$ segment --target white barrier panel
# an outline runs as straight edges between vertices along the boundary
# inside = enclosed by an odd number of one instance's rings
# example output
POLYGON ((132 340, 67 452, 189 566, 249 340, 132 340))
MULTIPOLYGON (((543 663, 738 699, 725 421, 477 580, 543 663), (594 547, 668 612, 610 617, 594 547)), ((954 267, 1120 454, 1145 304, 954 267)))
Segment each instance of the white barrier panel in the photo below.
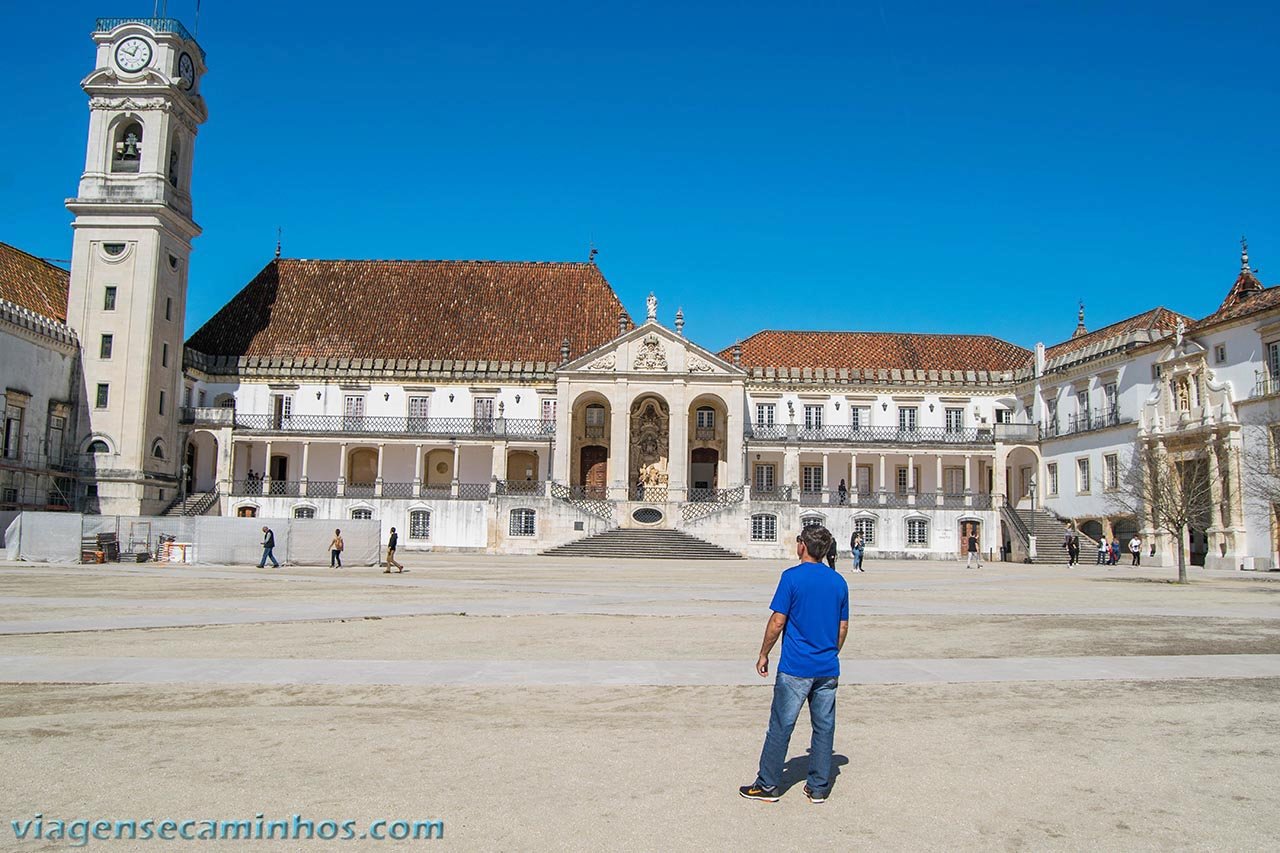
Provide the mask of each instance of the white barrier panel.
POLYGON ((55 563, 78 563, 80 559, 81 531, 81 515, 74 513, 48 512, 23 512, 18 521, 17 541, 17 559, 55 563))
MULTIPOLYGON (((341 529, 344 547, 342 558, 343 565, 375 565, 379 559, 380 535, 380 522, 376 520, 293 519, 288 522, 290 526, 288 562, 301 565, 330 565, 330 546, 336 529, 341 529)), ((283 560, 278 552, 277 558, 283 560)))

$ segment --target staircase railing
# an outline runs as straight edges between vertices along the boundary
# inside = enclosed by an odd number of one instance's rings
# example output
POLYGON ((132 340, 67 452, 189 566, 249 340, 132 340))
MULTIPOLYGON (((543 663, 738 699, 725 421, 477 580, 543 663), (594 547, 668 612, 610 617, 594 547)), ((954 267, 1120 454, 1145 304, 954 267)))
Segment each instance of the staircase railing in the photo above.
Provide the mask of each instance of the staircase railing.
POLYGON ((681 505, 681 516, 686 523, 711 517, 743 502, 745 495, 745 486, 739 486, 732 489, 691 489, 689 495, 691 499, 681 505))
POLYGON ((551 482, 550 487, 550 496, 554 499, 564 502, 586 514, 609 521, 613 521, 614 515, 614 506, 610 501, 588 496, 588 492, 582 487, 573 487, 551 482))
POLYGON ((202 516, 219 498, 219 491, 216 486, 211 490, 203 494, 193 505, 184 508, 182 512, 182 516, 202 516))
POLYGON ((1032 549, 1032 534, 1021 516, 1006 503, 1001 502, 1000 513, 1002 521, 1007 525, 1011 538, 1011 553, 1020 553, 1024 561, 1030 562, 1033 556, 1032 549))

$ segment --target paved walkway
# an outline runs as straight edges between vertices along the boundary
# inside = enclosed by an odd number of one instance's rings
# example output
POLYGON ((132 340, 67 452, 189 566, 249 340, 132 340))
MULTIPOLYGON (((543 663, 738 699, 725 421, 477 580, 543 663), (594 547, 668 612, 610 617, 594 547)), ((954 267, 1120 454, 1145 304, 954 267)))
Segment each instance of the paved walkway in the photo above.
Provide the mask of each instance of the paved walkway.
MULTIPOLYGON (((772 682, 754 674, 751 660, 688 660, 462 661, 198 658, 1 656, 0 683, 88 683, 323 684, 477 686, 510 685, 541 686, 566 685, 620 686, 625 685, 699 686, 767 685, 772 682)), ((846 684, 907 684, 1113 680, 1156 681, 1202 678, 1280 678, 1280 655, 1202 655, 1174 656, 866 660, 844 662, 841 681, 846 684)))

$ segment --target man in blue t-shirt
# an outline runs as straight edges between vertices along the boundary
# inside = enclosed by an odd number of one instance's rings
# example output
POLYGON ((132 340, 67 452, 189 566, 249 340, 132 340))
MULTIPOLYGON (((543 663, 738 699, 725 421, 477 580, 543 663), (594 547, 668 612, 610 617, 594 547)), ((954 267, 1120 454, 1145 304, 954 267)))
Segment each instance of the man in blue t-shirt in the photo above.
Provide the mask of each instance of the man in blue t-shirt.
POLYGON ((835 722, 835 702, 839 671, 838 655, 847 636, 849 612, 847 583, 842 576, 821 562, 830 548, 834 547, 833 537, 824 526, 809 526, 797 538, 797 554, 802 562, 783 572, 770 606, 773 612, 767 624, 756 670, 762 678, 769 674, 769 655, 780 635, 784 639, 775 682, 770 721, 755 783, 739 788, 742 797, 774 803, 779 799, 782 770, 794 724, 805 701, 809 702, 812 727, 808 780, 803 792, 812 804, 824 802, 830 790, 835 722))

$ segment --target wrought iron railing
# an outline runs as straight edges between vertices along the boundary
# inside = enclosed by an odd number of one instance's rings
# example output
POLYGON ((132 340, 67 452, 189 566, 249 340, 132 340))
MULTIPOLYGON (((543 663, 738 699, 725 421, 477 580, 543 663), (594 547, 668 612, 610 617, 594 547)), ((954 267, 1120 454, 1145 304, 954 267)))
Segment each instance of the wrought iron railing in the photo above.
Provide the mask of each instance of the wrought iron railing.
POLYGON ((371 498, 375 497, 375 485, 371 483, 347 483, 344 488, 344 496, 348 498, 371 498))
POLYGON ((972 508, 976 509, 987 510, 992 509, 992 495, 988 493, 980 493, 972 495, 972 508))
POLYGON ((301 434, 330 433, 427 436, 501 436, 527 438, 551 438, 555 431, 555 422, 541 419, 486 418, 433 418, 390 416, 356 416, 309 414, 278 415, 234 412, 235 429, 250 432, 296 433, 301 434))
POLYGON ((450 499, 452 496, 452 489, 450 484, 420 484, 418 492, 418 497, 426 499, 450 499))
POLYGON ((605 491, 601 488, 578 486, 568 486, 552 482, 550 486, 551 498, 560 500, 573 506, 580 511, 596 517, 611 521, 614 516, 614 508, 612 503, 604 498, 605 491))
POLYGON ((944 493, 939 496, 940 500, 940 505, 946 508, 963 508, 965 504, 966 495, 962 493, 944 493))
POLYGON ((1082 412, 1078 414, 1069 416, 1067 432, 1071 434, 1080 433, 1118 425, 1121 421, 1118 408, 1104 410, 1100 409, 1082 412))
POLYGON ((267 483, 267 494, 270 496, 299 496, 299 481, 275 480, 269 480, 267 483))
POLYGON ((932 508, 937 506, 939 502, 939 495, 935 492, 923 491, 916 495, 915 506, 923 508, 932 508))
POLYGON ((495 494, 506 496, 542 496, 545 492, 545 480, 520 480, 504 479, 495 481, 495 494))
POLYGON ((664 502, 668 500, 669 490, 667 486, 636 486, 630 490, 628 496, 629 500, 636 501, 664 502))
POLYGON ((681 507, 681 514, 684 521, 689 522, 705 518, 742 503, 746 491, 744 485, 731 489, 723 489, 697 488, 688 490, 688 500, 681 507))
MULTIPOLYGON (((949 429, 942 427, 922 427, 912 430, 904 430, 892 427, 879 427, 844 425, 825 425, 820 427, 801 427, 796 430, 796 439, 801 442, 836 442, 858 444, 936 444, 957 445, 994 443, 994 434, 990 427, 962 429, 949 429)), ((753 425, 749 428, 747 437, 756 442, 784 440, 787 436, 787 427, 778 425, 764 426, 753 425)))
POLYGON ((802 489, 799 494, 799 503, 802 505, 820 505, 826 503, 825 497, 829 493, 825 490, 806 490, 802 489))
POLYGON ((309 480, 306 485, 306 494, 308 497, 329 498, 337 497, 338 489, 338 481, 331 481, 309 480))
POLYGON ((716 431, 715 427, 697 426, 695 429, 695 439, 707 441, 716 439, 716 431))
POLYGON ((189 517, 201 516, 205 514, 212 505, 218 500, 220 496, 218 488, 214 487, 213 489, 205 493, 194 503, 182 510, 181 515, 189 517))
POLYGON ((490 483, 459 483, 457 499, 462 500, 488 500, 490 492, 490 483))
POLYGON ((792 486, 780 486, 772 489, 759 489, 753 488, 750 493, 752 501, 775 502, 790 502, 793 498, 792 486))
POLYGON ((890 507, 905 507, 913 505, 911 499, 912 495, 910 492, 886 491, 879 492, 882 501, 882 505, 890 507))
POLYGON ((231 494, 237 496, 262 495, 263 491, 262 480, 259 478, 245 478, 243 479, 237 479, 232 481, 231 494))
POLYGON ((390 499, 405 499, 414 497, 414 484, 411 482, 390 482, 384 481, 382 485, 382 497, 390 499))
POLYGON ((1255 371, 1255 384, 1252 396, 1259 397, 1280 394, 1280 376, 1273 376, 1261 371, 1255 371))
MULTIPOLYGON (((150 18, 140 17, 106 17, 97 19, 95 32, 107 32, 123 24, 130 23, 142 24, 157 33, 168 33, 177 35, 188 41, 195 42, 195 38, 178 19, 154 17, 150 18)), ((200 48, 201 56, 205 56, 204 48, 200 48)))

